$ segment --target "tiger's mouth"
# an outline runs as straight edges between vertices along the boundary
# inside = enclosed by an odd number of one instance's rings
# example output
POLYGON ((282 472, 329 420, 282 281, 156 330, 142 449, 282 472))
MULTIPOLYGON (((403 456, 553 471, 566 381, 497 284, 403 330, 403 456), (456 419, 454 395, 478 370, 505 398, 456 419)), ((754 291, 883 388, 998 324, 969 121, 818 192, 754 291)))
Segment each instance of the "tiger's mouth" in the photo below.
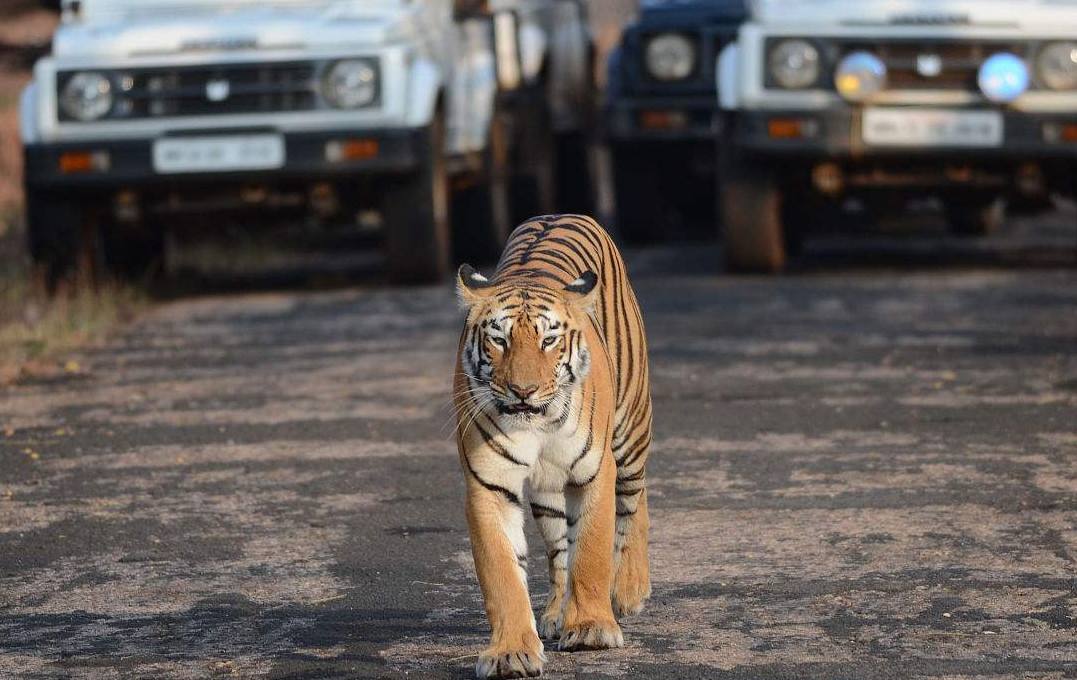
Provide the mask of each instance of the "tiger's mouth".
POLYGON ((511 404, 498 403, 498 408, 499 412, 505 415, 540 415, 545 413, 546 407, 533 405, 523 401, 511 404))

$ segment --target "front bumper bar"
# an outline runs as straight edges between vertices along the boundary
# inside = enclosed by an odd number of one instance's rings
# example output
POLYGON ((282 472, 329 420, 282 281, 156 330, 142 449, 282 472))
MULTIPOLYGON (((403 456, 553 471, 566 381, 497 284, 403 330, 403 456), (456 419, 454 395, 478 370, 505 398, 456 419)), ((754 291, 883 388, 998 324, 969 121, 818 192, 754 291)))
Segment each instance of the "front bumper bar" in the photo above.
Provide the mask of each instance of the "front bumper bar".
MULTIPOLYGON (((39 188, 84 188, 133 187, 151 185, 216 182, 229 183, 332 179, 367 174, 383 174, 405 172, 415 169, 422 160, 419 153, 421 129, 353 129, 295 133, 261 129, 217 130, 222 137, 252 133, 276 133, 282 135, 285 145, 285 164, 277 169, 186 173, 159 173, 153 167, 153 145, 156 139, 108 140, 29 144, 25 148, 25 176, 28 186, 39 188), (327 153, 327 144, 363 139, 377 152, 366 157, 349 160, 330 160, 327 153), (61 157, 73 153, 97 154, 108 160, 100 168, 76 172, 62 172, 61 157)), ((183 138, 184 133, 169 133, 169 139, 183 138)), ((200 132, 190 134, 202 137, 212 133, 200 132)))
POLYGON ((716 96, 698 97, 668 97, 639 97, 614 99, 607 104, 604 114, 605 126, 605 137, 611 142, 622 142, 656 140, 696 140, 711 143, 722 130, 722 119, 717 109, 716 96))
POLYGON ((1035 114, 1011 111, 1003 112, 1004 138, 1002 145, 992 147, 942 146, 870 146, 862 141, 862 109, 848 109, 817 111, 743 111, 735 113, 731 126, 730 141, 743 151, 771 156, 844 159, 895 158, 951 158, 964 160, 1025 161, 1042 159, 1063 160, 1077 160, 1077 143, 1047 140, 1044 126, 1077 124, 1077 115, 1035 114), (809 136, 790 138, 775 138, 770 135, 771 121, 803 121, 815 132, 809 136))

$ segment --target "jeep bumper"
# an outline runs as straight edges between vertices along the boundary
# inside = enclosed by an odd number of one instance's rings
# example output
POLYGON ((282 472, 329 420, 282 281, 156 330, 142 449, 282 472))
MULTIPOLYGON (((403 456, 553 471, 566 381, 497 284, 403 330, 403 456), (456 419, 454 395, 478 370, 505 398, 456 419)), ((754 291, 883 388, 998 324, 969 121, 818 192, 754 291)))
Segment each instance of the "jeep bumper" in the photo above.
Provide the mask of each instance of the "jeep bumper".
POLYGON ((732 143, 745 152, 783 157, 798 156, 808 159, 842 159, 905 158, 999 161, 1012 160, 1016 162, 1041 159, 1077 160, 1077 115, 1038 114, 1010 111, 1003 112, 1003 139, 1001 144, 983 147, 930 145, 874 146, 863 142, 863 109, 844 108, 839 110, 807 111, 741 111, 736 113, 730 137, 732 143))
POLYGON ((615 99, 607 105, 605 116, 606 125, 605 134, 610 142, 620 142, 654 140, 692 140, 712 143, 715 137, 722 129, 722 120, 717 108, 715 95, 699 97, 644 97, 615 99))
MULTIPOLYGON (((416 168, 422 160, 419 152, 421 129, 340 130, 284 133, 263 129, 251 129, 191 133, 199 138, 217 135, 223 137, 248 134, 279 134, 283 141, 284 161, 278 168, 217 171, 212 169, 179 173, 159 172, 154 165, 154 144, 165 137, 129 140, 72 141, 30 144, 24 148, 26 185, 36 188, 77 189, 99 189, 192 183, 234 183, 344 179, 356 176, 405 172, 416 168)), ((169 140, 181 140, 185 133, 167 134, 169 140)))

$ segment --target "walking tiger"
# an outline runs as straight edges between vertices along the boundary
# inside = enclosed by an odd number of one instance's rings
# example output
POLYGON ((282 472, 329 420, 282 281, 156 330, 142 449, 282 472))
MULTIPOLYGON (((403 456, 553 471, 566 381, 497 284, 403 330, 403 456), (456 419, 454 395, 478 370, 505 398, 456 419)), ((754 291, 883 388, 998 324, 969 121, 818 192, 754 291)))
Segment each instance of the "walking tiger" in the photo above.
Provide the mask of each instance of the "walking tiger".
POLYGON ((466 478, 466 511, 475 564, 492 632, 491 643, 475 664, 478 678, 540 676, 545 658, 541 638, 557 639, 561 650, 614 648, 624 645, 617 617, 637 613, 650 594, 647 498, 645 468, 652 437, 652 416, 646 340, 641 314, 621 257, 611 238, 593 219, 577 215, 535 217, 512 232, 494 276, 488 279, 466 264, 458 272, 457 291, 467 316, 460 343, 454 390, 459 455, 466 478), (525 482, 529 485, 528 505, 545 541, 551 585, 548 601, 537 625, 530 603, 526 579, 525 482))

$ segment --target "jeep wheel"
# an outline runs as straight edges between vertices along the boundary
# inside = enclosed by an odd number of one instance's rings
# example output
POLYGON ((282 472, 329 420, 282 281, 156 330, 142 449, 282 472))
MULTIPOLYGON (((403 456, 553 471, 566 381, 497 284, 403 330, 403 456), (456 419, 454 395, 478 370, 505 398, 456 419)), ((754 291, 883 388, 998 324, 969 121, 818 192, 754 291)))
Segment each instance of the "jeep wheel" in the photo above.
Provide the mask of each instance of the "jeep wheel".
POLYGON ((555 135, 556 156, 555 203, 557 212, 590 215, 595 213, 595 189, 596 185, 591 157, 591 148, 588 133, 580 131, 559 133, 555 135))
POLYGON ((666 221, 662 208, 664 204, 660 189, 663 179, 656 170, 655 159, 632 148, 618 145, 611 148, 616 223, 619 234, 627 244, 645 244, 659 240, 665 227, 666 221))
POLYGON ((491 119, 488 142, 483 155, 483 165, 477 176, 463 178, 472 181, 453 195, 453 253, 457 261, 478 265, 496 262, 500 256, 510 230, 509 182, 510 122, 504 112, 498 108, 491 119))
POLYGON ((145 223, 139 222, 132 224, 118 224, 102 225, 100 242, 104 249, 103 258, 109 273, 126 282, 139 283, 148 283, 151 278, 164 270, 164 254, 165 242, 163 233, 148 230, 145 223))
POLYGON ((29 250, 32 259, 43 271, 50 287, 71 276, 78 263, 82 240, 82 216, 76 203, 70 200, 62 200, 58 196, 39 190, 26 188, 26 225, 29 250))
POLYGON ((447 278, 450 267, 449 215, 449 186, 444 154, 444 124, 439 113, 420 139, 418 151, 421 167, 413 173, 388 185, 384 200, 385 226, 385 248, 388 274, 391 281, 404 284, 432 283, 447 278))
POLYGON ((549 214, 555 211, 555 165, 556 157, 555 140, 547 107, 543 100, 529 101, 517 119, 516 139, 512 155, 513 160, 510 181, 510 196, 512 224, 520 224, 532 217, 549 214))
POLYGON ((718 178, 719 213, 723 224, 725 261, 728 270, 738 272, 777 273, 785 267, 786 253, 782 215, 782 193, 775 179, 765 167, 757 166, 738 154, 728 153, 718 178))
POLYGON ((947 197, 944 201, 944 205, 947 222, 951 233, 959 236, 974 237, 984 236, 997 232, 1002 226, 1005 215, 1005 204, 996 196, 988 194, 975 194, 977 195, 947 197))

